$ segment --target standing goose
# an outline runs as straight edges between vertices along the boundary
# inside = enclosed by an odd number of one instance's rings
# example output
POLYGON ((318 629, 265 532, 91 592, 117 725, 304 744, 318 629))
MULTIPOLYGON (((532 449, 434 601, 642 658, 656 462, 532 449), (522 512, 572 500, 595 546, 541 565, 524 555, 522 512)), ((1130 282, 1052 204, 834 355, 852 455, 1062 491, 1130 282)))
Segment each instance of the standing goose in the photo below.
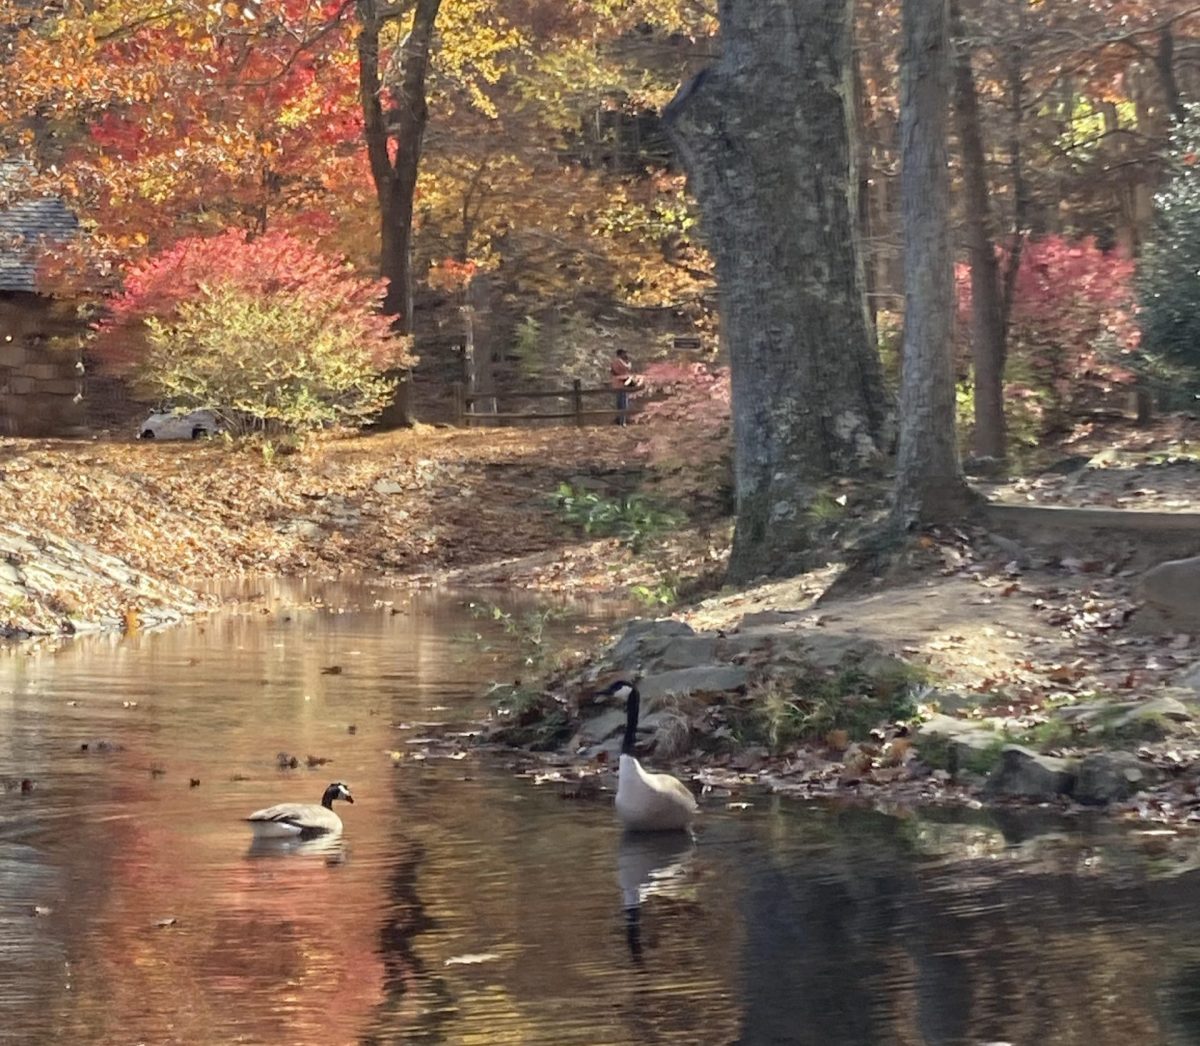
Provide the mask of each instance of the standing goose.
POLYGON ((634 753, 641 696, 636 686, 626 680, 618 680, 605 689, 604 694, 626 699, 626 725, 619 763, 618 788, 615 799, 616 812, 623 826, 629 831, 675 831, 687 829, 697 811, 697 804, 690 790, 674 776, 661 773, 650 773, 643 769, 634 753))
POLYGON ((347 785, 341 782, 333 782, 326 788, 320 804, 283 803, 257 811, 245 818, 251 826, 256 838, 312 837, 328 833, 340 833, 343 827, 341 819, 332 809, 333 801, 339 799, 353 804, 354 800, 347 785))

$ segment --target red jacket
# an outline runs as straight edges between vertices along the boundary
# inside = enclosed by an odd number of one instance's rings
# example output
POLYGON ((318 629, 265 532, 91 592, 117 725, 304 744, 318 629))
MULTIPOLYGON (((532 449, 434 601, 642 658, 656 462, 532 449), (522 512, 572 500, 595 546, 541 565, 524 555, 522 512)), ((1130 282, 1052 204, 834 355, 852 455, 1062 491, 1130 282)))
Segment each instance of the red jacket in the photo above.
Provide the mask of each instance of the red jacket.
POLYGON ((625 360, 620 357, 614 357, 611 366, 611 384, 614 389, 626 389, 628 385, 628 379, 632 376, 633 370, 631 362, 625 360))

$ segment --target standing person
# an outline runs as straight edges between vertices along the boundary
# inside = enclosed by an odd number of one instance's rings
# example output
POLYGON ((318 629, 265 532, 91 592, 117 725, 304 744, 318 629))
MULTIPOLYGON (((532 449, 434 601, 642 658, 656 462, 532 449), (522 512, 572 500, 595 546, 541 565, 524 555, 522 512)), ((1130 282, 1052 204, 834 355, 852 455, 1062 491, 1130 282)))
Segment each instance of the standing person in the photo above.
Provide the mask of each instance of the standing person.
POLYGON ((629 406, 630 390, 634 387, 636 380, 633 374, 633 366, 627 351, 622 348, 618 348, 611 365, 611 385, 616 392, 616 404, 618 416, 613 423, 623 426, 627 425, 627 414, 629 406))

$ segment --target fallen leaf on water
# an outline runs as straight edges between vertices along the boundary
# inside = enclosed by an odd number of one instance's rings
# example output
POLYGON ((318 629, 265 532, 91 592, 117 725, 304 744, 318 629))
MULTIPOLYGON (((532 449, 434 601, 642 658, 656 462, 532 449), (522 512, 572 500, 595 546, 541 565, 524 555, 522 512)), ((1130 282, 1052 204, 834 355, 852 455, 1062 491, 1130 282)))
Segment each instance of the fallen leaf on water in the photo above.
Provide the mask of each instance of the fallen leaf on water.
POLYGON ((467 965, 473 965, 498 960, 501 956, 496 953, 470 953, 449 958, 444 961, 444 966, 467 965))

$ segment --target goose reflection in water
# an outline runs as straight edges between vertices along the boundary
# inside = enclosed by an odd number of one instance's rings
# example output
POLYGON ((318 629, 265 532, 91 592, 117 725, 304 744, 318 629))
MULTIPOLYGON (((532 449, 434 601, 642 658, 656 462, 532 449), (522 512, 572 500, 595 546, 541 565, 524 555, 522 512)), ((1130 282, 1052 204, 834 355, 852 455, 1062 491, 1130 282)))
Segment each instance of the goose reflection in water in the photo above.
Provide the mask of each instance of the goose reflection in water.
POLYGON ((626 832, 622 834, 617 854, 617 873, 626 925, 627 944, 634 962, 640 964, 642 956, 640 929, 641 906, 651 897, 680 897, 687 889, 687 870, 695 849, 694 839, 689 831, 653 833, 626 832))
POLYGON ((246 853, 247 858, 265 858, 289 856, 322 857, 328 866, 344 864, 349 856, 342 833, 327 833, 313 838, 287 837, 254 837, 246 853))

